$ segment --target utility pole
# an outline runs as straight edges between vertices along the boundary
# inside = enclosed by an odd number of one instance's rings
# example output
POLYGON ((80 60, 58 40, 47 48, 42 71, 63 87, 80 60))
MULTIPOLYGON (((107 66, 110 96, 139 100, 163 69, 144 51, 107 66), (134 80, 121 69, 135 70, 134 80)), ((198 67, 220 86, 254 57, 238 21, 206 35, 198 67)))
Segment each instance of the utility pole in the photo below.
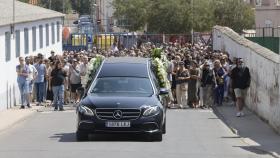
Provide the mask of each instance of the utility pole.
POLYGON ((14 33, 15 19, 15 0, 13 0, 13 17, 11 27, 10 29, 12 30, 10 30, 12 35, 13 40, 15 36, 14 33))
POLYGON ((191 0, 191 8, 192 12, 191 10, 192 14, 192 23, 191 27, 192 26, 191 30, 191 34, 192 38, 191 36, 192 40, 192 46, 194 43, 194 28, 193 30, 194 24, 194 2, 195 1, 191 0))
POLYGON ((52 7, 52 0, 49 0, 49 9, 53 8, 52 7))
POLYGON ((61 0, 63 1, 63 12, 65 15, 65 0, 61 0))

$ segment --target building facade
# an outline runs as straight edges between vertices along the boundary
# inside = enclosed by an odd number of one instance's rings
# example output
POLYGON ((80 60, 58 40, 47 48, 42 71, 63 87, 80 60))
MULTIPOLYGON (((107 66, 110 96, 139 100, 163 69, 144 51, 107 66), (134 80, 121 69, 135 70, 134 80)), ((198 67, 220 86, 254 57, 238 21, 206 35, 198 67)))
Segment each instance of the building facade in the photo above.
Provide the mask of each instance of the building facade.
POLYGON ((15 6, 15 13, 12 12, 13 8, 12 1, 11 2, 4 0, 0 0, 0 51, 3 53, 0 53, 0 72, 3 72, 0 76, 1 80, 0 85, 0 110, 11 108, 19 103, 19 91, 17 83, 16 65, 19 63, 18 59, 19 57, 32 56, 37 55, 39 52, 45 56, 49 56, 51 50, 55 51, 58 54, 62 54, 62 29, 63 19, 64 15, 60 13, 35 6, 16 1, 15 6))
POLYGON ((112 32, 114 24, 113 14, 114 12, 113 5, 112 7, 113 0, 96 0, 97 14, 97 20, 99 20, 99 24, 98 24, 100 29, 98 30, 101 32, 112 32))
POLYGON ((280 25, 280 16, 279 18, 280 12, 280 0, 255 0, 256 6, 255 14, 255 18, 256 28, 267 27, 279 27, 280 25))

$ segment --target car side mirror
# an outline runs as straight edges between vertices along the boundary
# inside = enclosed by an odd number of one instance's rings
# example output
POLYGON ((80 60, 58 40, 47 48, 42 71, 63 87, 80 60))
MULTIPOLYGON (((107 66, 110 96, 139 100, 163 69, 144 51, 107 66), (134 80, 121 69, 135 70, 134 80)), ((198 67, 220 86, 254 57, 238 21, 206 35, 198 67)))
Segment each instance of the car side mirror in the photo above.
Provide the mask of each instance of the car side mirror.
POLYGON ((169 94, 169 93, 168 89, 164 88, 160 88, 159 95, 165 95, 169 94))

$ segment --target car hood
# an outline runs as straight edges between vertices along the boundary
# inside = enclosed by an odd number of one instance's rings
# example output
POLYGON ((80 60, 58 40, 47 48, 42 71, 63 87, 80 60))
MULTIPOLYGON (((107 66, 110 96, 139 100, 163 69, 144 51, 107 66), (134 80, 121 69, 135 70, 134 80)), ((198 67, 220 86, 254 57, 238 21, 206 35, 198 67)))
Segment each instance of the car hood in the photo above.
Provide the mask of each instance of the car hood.
POLYGON ((87 97, 83 99, 80 103, 80 104, 93 108, 139 108, 143 105, 158 105, 159 103, 159 102, 155 96, 147 97, 133 97, 115 96, 87 96, 87 97))

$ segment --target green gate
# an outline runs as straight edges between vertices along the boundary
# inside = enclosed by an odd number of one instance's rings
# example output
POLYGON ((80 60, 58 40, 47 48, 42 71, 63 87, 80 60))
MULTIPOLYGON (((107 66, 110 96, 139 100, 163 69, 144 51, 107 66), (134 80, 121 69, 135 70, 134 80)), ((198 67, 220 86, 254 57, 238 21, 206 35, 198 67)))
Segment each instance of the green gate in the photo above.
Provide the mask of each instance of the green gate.
POLYGON ((276 53, 279 54, 279 37, 245 37, 249 40, 253 42, 257 43, 262 46, 267 48, 276 53))

